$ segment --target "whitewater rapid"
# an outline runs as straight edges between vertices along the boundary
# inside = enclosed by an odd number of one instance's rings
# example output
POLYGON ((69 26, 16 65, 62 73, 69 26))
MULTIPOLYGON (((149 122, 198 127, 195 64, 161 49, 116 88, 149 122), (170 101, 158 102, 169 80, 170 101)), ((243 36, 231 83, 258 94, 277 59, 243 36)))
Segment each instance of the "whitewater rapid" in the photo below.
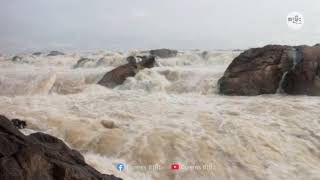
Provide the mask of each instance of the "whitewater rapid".
POLYGON ((23 133, 40 131, 59 137, 72 147, 84 154, 86 161, 101 172, 129 179, 191 180, 232 179, 236 180, 265 179, 320 179, 320 98, 305 96, 265 95, 253 97, 223 96, 218 94, 217 82, 229 64, 240 53, 232 51, 209 51, 205 53, 196 51, 180 51, 177 57, 157 60, 161 66, 140 71, 135 77, 128 78, 122 85, 109 89, 95 84, 106 72, 126 62, 126 56, 140 52, 109 52, 105 51, 69 53, 63 56, 48 57, 44 55, 36 56, 27 53, 18 55, 23 58, 17 62, 11 62, 12 55, 0 55, 0 113, 11 118, 19 118, 27 121, 28 127, 23 133), (105 120, 113 121, 117 128, 111 129, 105 128, 100 122, 105 120), (122 172, 116 170, 115 165, 120 162, 126 164, 126 170, 122 172), (178 171, 170 170, 170 163, 179 163, 182 168, 178 171), (93 59, 76 67, 77 62, 82 57, 93 59))

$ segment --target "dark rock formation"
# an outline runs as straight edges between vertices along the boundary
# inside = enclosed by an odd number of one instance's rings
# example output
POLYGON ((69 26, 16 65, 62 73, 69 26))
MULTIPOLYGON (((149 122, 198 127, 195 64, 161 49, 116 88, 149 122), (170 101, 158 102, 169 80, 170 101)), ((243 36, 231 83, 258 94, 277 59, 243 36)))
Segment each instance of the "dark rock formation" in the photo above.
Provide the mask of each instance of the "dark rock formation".
POLYGON ((39 52, 35 52, 31 55, 38 56, 39 56, 43 53, 39 52))
POLYGON ((21 129, 25 128, 27 125, 27 123, 25 121, 17 119, 12 119, 11 121, 16 128, 21 129))
POLYGON ((128 77, 133 77, 140 70, 146 68, 150 68, 154 67, 156 62, 154 56, 143 56, 133 57, 131 56, 127 58, 128 64, 123 65, 116 68, 105 74, 102 79, 97 83, 99 84, 108 87, 112 88, 123 83, 126 79, 128 77))
POLYGON ((270 94, 278 92, 282 92, 290 94, 320 95, 320 47, 315 46, 311 47, 307 46, 297 46, 293 47, 289 46, 271 45, 261 48, 255 48, 247 50, 234 59, 225 72, 223 77, 218 81, 221 94, 232 95, 249 95, 270 94))
POLYGON ((52 56, 65 55, 64 53, 57 51, 52 51, 46 56, 52 56))
POLYGON ((19 56, 14 56, 12 59, 13 62, 21 62, 23 58, 19 56))
POLYGON ((284 77, 282 87, 280 88, 284 89, 284 92, 289 94, 300 95, 304 94, 305 95, 313 95, 320 96, 320 46, 315 47, 303 47, 297 48, 294 52, 294 60, 292 69, 290 69, 284 77))
POLYGON ((150 54, 154 56, 156 56, 160 58, 167 58, 176 57, 178 53, 178 51, 177 50, 163 49, 158 49, 154 50, 150 50, 150 54))
POLYGON ((135 64, 139 62, 139 59, 135 56, 128 56, 130 57, 126 57, 128 58, 126 59, 129 64, 135 64))
POLYGON ((209 54, 209 52, 208 51, 204 51, 201 53, 201 57, 204 59, 207 59, 209 54))
POLYGON ((78 62, 74 65, 73 69, 74 68, 84 67, 86 63, 90 62, 94 62, 96 60, 87 58, 81 58, 81 59, 77 61, 78 62))
POLYGON ((83 156, 78 152, 71 149, 60 140, 52 136, 42 133, 35 133, 28 136, 23 135, 6 117, 0 115, 0 179, 3 180, 120 180, 112 175, 101 174, 89 165, 85 163, 83 156))

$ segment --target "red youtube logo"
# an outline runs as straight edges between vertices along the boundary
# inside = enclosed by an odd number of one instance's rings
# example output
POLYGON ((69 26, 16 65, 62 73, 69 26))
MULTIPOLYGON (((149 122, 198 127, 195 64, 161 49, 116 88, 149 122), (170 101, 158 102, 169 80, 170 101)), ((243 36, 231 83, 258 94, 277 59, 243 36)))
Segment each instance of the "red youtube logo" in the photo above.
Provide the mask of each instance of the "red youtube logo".
POLYGON ((171 170, 179 170, 179 166, 180 167, 178 163, 174 163, 172 164, 171 165, 171 170))

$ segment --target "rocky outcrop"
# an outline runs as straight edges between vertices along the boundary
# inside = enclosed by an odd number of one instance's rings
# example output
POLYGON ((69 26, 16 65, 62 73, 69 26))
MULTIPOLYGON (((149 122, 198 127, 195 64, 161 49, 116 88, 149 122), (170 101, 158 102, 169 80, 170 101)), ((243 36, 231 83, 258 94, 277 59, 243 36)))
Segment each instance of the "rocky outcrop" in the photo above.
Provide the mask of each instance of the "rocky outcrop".
POLYGON ((3 180, 121 180, 113 175, 106 175, 100 173, 86 163, 82 155, 76 151, 71 149, 59 139, 43 133, 36 133, 26 136, 20 132, 14 126, 6 117, 0 115, 0 179, 3 180))
POLYGON ((176 57, 178 53, 178 51, 177 50, 163 49, 158 49, 154 50, 150 50, 150 54, 154 56, 156 56, 160 58, 167 58, 176 57))
POLYGON ((279 92, 296 95, 300 94, 313 95, 320 95, 320 47, 316 46, 311 47, 307 46, 290 46, 271 45, 261 48, 255 48, 247 50, 234 59, 225 72, 223 77, 218 81, 220 93, 228 95, 248 95, 271 94, 279 92))
POLYGON ((112 88, 123 83, 126 79, 128 77, 133 77, 139 71, 145 68, 150 68, 154 67, 156 62, 154 56, 141 56, 133 57, 135 56, 131 56, 127 58, 128 63, 124 65, 122 65, 112 70, 104 75, 102 79, 97 83, 99 84, 108 87, 112 88))
POLYGON ((65 54, 59 51, 52 51, 46 56, 52 56, 65 55, 65 54))

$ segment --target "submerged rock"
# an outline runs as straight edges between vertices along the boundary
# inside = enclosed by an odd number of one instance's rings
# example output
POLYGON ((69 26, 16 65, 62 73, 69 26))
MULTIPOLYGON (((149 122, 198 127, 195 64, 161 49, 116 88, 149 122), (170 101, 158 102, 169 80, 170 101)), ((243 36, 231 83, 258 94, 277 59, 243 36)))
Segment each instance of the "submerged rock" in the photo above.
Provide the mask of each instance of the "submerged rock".
POLYGON ((154 50, 150 50, 150 54, 154 56, 158 56, 160 58, 167 58, 176 57, 178 53, 178 51, 177 50, 163 49, 158 49, 154 50))
POLYGON ((94 59, 86 58, 81 58, 81 59, 77 61, 77 62, 74 66, 73 68, 76 68, 85 67, 87 63, 94 62, 96 61, 94 59))
POLYGON ((146 68, 150 68, 154 67, 156 62, 154 56, 145 56, 131 57, 131 56, 127 58, 128 63, 124 65, 122 65, 106 73, 103 77, 98 83, 99 84, 108 87, 112 88, 123 83, 126 79, 128 77, 132 77, 136 75, 136 73, 142 69, 146 68))
POLYGON ((106 120, 102 120, 101 123, 103 126, 104 127, 110 129, 112 129, 116 127, 114 122, 112 121, 106 120))
POLYGON ((86 163, 82 155, 77 151, 70 149, 64 142, 57 138, 43 133, 36 133, 26 136, 20 132, 14 126, 6 117, 0 115, 0 173, 0 180, 51 180, 55 179, 64 180, 110 180, 119 180, 121 179, 111 175, 101 174, 86 163))
POLYGON ((21 62, 23 58, 19 56, 14 56, 12 59, 13 62, 21 62))
POLYGON ((207 59, 209 54, 209 52, 207 51, 203 51, 200 55, 203 59, 207 59))
POLYGON ((52 51, 46 56, 52 56, 65 55, 64 53, 57 51, 52 51))
POLYGON ((225 72, 223 77, 218 81, 220 93, 228 95, 248 95, 271 94, 278 92, 284 92, 288 94, 320 95, 320 47, 315 46, 311 47, 307 46, 293 46, 268 45, 262 48, 255 48, 247 50, 234 59, 225 72))

